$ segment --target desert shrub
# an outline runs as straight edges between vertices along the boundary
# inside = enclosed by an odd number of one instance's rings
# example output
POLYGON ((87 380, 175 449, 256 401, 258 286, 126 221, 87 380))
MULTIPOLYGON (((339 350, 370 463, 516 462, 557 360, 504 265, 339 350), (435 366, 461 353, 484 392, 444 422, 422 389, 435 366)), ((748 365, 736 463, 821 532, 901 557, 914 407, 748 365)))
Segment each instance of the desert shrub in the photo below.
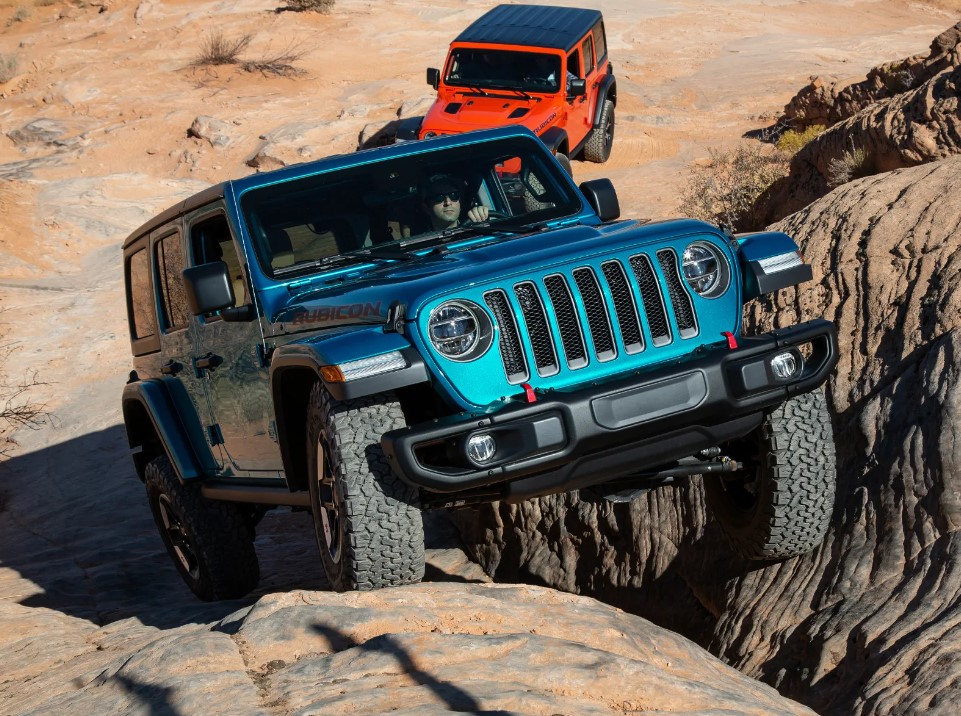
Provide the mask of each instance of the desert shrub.
POLYGON ((43 405, 28 400, 27 393, 33 388, 44 384, 38 380, 36 372, 30 372, 20 380, 11 380, 7 375, 5 369, 8 358, 17 347, 8 343, 0 345, 0 458, 7 457, 10 450, 15 444, 9 435, 13 430, 23 427, 35 429, 45 423, 51 417, 43 405))
POLYGON ((833 188, 840 186, 854 179, 868 176, 872 173, 869 154, 864 148, 852 148, 844 152, 841 157, 833 160, 829 163, 827 181, 829 186, 833 188))
POLYGON ((763 152, 760 144, 743 143, 736 148, 728 151, 710 149, 710 162, 705 166, 696 166, 692 168, 686 185, 682 188, 679 208, 680 214, 740 230, 749 230, 755 228, 749 225, 751 211, 758 197, 778 179, 786 175, 788 171, 789 157, 783 152, 763 152))
POLYGON ((13 55, 0 54, 0 84, 5 83, 12 79, 17 74, 18 62, 17 56, 13 55))
POLYGON ((40 7, 46 7, 51 6, 58 3, 60 0, 34 0, 34 5, 40 7))
POLYGON ((800 132, 796 130, 790 129, 782 133, 777 141, 776 145, 779 150, 792 156, 812 140, 825 131, 826 127, 823 125, 813 125, 800 132))
POLYGON ((316 12, 322 14, 329 14, 335 4, 335 0, 288 0, 287 5, 281 9, 297 12, 316 12))
POLYGON ((192 64, 196 66, 227 65, 240 63, 239 55, 250 45, 252 37, 249 33, 239 38, 232 40, 225 38, 221 32, 217 31, 212 33, 201 42, 200 53, 194 60, 192 64))
POLYGON ((7 25, 8 27, 18 22, 22 22, 28 18, 30 14, 30 12, 28 8, 24 6, 18 6, 14 11, 10 18, 8 18, 7 25))
POLYGON ((303 69, 295 68, 293 64, 302 58, 305 52, 299 45, 291 45, 286 49, 274 55, 269 55, 257 60, 243 61, 242 66, 245 71, 252 72, 260 72, 265 75, 269 74, 287 77, 303 74, 303 69))

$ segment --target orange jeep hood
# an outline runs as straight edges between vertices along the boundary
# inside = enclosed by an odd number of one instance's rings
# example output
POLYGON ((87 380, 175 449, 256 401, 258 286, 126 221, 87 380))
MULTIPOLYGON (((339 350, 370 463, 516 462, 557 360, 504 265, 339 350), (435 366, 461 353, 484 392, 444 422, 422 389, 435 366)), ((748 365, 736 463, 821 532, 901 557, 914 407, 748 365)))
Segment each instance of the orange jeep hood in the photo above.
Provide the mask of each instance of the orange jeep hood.
POLYGON ((558 120, 560 112, 556 105, 543 98, 528 100, 523 97, 507 99, 501 92, 490 90, 498 93, 496 97, 463 96, 457 93, 450 99, 442 97, 437 99, 425 117, 420 132, 421 139, 428 130, 440 134, 455 134, 472 130, 522 124, 539 135, 558 120), (520 116, 511 117, 515 113, 520 116))

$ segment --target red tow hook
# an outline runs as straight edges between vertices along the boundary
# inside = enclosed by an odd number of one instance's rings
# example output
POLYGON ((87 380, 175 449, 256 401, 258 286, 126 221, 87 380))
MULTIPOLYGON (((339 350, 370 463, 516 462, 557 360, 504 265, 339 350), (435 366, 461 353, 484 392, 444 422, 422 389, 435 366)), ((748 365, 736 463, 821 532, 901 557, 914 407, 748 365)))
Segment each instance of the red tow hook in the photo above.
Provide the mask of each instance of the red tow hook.
POLYGON ((736 349, 738 346, 737 341, 734 335, 730 331, 726 331, 721 333, 727 339, 727 345, 730 350, 736 349))
POLYGON ((533 388, 527 383, 522 383, 521 386, 525 390, 524 398, 525 402, 529 404, 535 403, 538 400, 533 388))

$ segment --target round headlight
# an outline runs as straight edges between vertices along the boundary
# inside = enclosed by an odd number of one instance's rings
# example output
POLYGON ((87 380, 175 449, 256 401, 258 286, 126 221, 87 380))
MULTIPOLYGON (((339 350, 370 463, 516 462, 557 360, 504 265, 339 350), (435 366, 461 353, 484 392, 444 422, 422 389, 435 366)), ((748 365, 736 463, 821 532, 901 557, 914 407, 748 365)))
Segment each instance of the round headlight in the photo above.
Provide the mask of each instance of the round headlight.
POLYGON ((700 296, 709 298, 721 295, 727 288, 729 277, 727 262, 715 247, 705 242, 696 242, 691 244, 684 250, 682 258, 682 269, 685 280, 694 292, 700 296))
POLYGON ((484 311, 478 306, 464 301, 453 301, 442 304, 431 312, 428 322, 429 339, 434 348, 445 357, 458 361, 472 360, 484 353, 491 342, 491 324, 484 311))
POLYGON ((424 139, 428 139, 433 138, 438 136, 439 135, 435 132, 433 131, 429 131, 424 134, 424 139))

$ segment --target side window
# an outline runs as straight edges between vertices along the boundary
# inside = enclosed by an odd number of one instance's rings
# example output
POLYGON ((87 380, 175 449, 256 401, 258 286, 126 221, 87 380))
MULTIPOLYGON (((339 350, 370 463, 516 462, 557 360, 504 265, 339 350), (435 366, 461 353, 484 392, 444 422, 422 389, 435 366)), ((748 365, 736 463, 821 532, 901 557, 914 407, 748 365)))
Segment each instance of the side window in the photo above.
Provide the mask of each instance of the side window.
POLYGON ((607 55, 606 39, 603 21, 599 21, 593 28, 592 32, 596 48, 596 56, 599 64, 607 55))
POLYGON ((594 60, 593 40, 589 34, 583 42, 581 48, 584 61, 584 76, 586 77, 593 70, 595 65, 594 60))
POLYGON ((155 246, 158 288, 161 298, 161 318, 164 331, 169 332, 185 329, 189 323, 190 315, 181 274, 184 266, 179 232, 163 237, 155 246))
POLYGON ((129 288, 129 315, 132 338, 136 340, 153 337, 157 334, 157 322, 154 297, 150 278, 149 255, 146 248, 137 251, 129 257, 127 264, 127 284, 129 288))
POLYGON ((235 298, 234 307, 241 306, 247 302, 246 282, 243 276, 240 260, 234 247, 226 216, 218 215, 192 225, 190 234, 192 251, 195 264, 222 261, 227 265, 228 273, 231 278, 235 298))
POLYGON ((579 50, 575 50, 567 57, 566 70, 568 74, 568 79, 571 79, 571 75, 578 78, 582 77, 580 70, 580 61, 579 50))

